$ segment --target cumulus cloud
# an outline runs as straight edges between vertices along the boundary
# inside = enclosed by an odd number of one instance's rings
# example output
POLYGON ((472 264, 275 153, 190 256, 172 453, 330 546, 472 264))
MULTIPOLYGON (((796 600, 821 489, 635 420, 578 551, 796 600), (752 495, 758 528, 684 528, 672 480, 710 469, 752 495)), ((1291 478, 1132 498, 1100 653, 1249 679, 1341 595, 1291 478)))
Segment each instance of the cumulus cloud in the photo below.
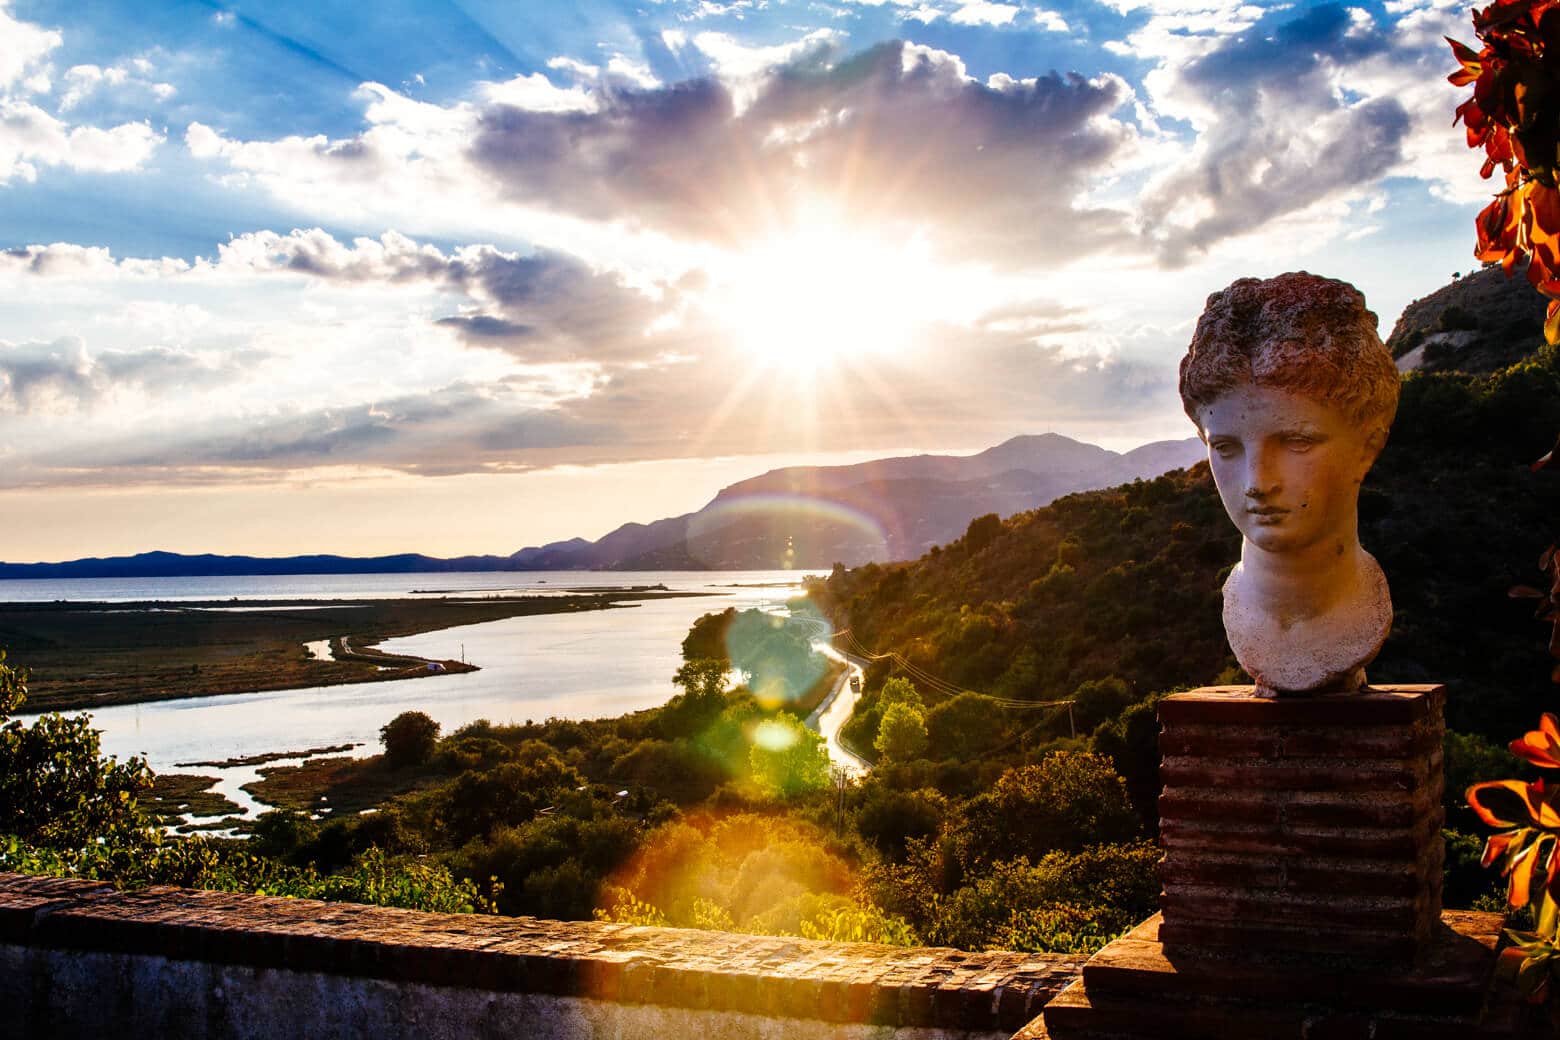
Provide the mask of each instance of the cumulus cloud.
POLYGON ((632 220, 679 235, 730 244, 765 228, 763 224, 823 193, 859 220, 927 225, 948 248, 1039 260, 1087 247, 1093 231, 1120 222, 1117 214, 1079 211, 1072 203, 1087 181, 1131 145, 1132 131, 1109 117, 1132 93, 1119 78, 1053 74, 1028 80, 1001 78, 982 84, 969 77, 959 59, 937 50, 896 42, 845 57, 823 42, 771 71, 741 110, 725 81, 712 77, 605 99, 597 112, 560 115, 499 106, 484 111, 473 149, 477 163, 515 203, 561 207, 595 220, 632 220))
MULTIPOLYGON (((710 73, 666 86, 591 85, 589 102, 527 80, 516 89, 487 88, 478 101, 442 107, 411 101, 380 85, 365 85, 367 129, 351 138, 290 137, 272 141, 240 141, 204 124, 191 124, 184 139, 194 156, 221 162, 300 207, 338 215, 368 205, 404 207, 407 222, 453 198, 473 213, 549 213, 599 226, 629 227, 687 242, 732 246, 784 226, 820 197, 856 222, 923 228, 948 253, 1043 263, 1121 238, 1125 215, 1079 205, 1081 193, 1136 145, 1135 129, 1115 116, 1133 90, 1113 75, 973 79, 957 56, 896 40, 851 55, 832 33, 816 33, 773 52, 742 47, 715 33, 681 38, 710 65, 710 73)), ((532 240, 565 231, 530 225, 532 240)))
POLYGON ((0 99, 0 185, 13 179, 36 181, 41 166, 61 166, 77 170, 100 172, 125 172, 140 167, 165 138, 146 123, 127 123, 106 129, 90 126, 70 126, 29 102, 0 99))
POLYGON ((0 413, 17 414, 71 412, 122 391, 152 389, 162 394, 230 379, 234 358, 218 363, 188 352, 161 347, 104 351, 95 355, 89 354, 81 338, 64 337, 51 342, 0 343, 0 413))
POLYGON ((166 101, 178 93, 174 85, 153 79, 154 66, 146 57, 141 57, 104 67, 93 64, 83 64, 70 67, 64 75, 65 88, 61 95, 58 108, 60 113, 69 112, 102 89, 118 94, 133 92, 146 95, 158 101, 166 101))
POLYGON ((949 18, 954 24, 996 26, 1012 24, 1020 11, 1019 7, 1011 4, 992 2, 988 0, 967 0, 950 14, 949 18))
POLYGON ((1391 39, 1368 15, 1336 5, 1322 5, 1273 26, 1258 26, 1202 44, 1176 43, 1183 62, 1150 78, 1160 109, 1191 122, 1198 134, 1190 154, 1151 182, 1141 201, 1143 231, 1168 263, 1179 264, 1223 240, 1260 231, 1266 224, 1324 202, 1368 190, 1401 165, 1413 118, 1395 95, 1361 95, 1352 89, 1352 69, 1390 59, 1391 39), (1188 57, 1184 50, 1196 46, 1200 52, 1188 57))
POLYGON ((381 283, 429 282, 463 295, 470 303, 461 313, 438 319, 437 324, 455 331, 470 345, 501 348, 529 363, 568 360, 612 361, 643 352, 642 336, 663 310, 654 285, 647 291, 625 285, 618 275, 593 269, 576 258, 559 252, 509 253, 488 245, 461 247, 447 254, 392 231, 377 239, 360 238, 346 245, 318 228, 288 233, 260 232, 239 236, 219 247, 217 271, 293 272, 336 282, 381 283))
POLYGON ((48 56, 64 43, 61 32, 14 18, 8 10, 9 3, 0 3, 0 93, 18 87, 30 92, 47 92, 50 88, 48 74, 44 64, 48 56))
MULTIPOLYGON (((54 88, 47 59, 63 42, 62 33, 12 18, 5 3, 0 3, 0 187, 13 180, 36 181, 41 168, 54 166, 93 172, 123 172, 139 168, 164 139, 147 122, 129 122, 109 127, 72 124, 61 118, 101 82, 124 82, 142 68, 134 63, 105 70, 93 65, 73 66, 66 74, 67 87, 55 113, 47 112, 35 99, 54 88)), ((168 84, 147 84, 155 92, 173 90, 168 84)), ((140 59, 148 72, 150 64, 140 59)))

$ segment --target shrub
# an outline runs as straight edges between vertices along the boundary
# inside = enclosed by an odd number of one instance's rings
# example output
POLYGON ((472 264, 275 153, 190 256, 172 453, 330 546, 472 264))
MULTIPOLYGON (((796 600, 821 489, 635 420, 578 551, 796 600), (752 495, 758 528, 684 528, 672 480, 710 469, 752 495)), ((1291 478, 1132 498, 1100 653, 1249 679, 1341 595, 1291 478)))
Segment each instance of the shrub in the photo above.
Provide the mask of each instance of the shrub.
POLYGON ((969 801, 960 833, 960 856, 967 865, 1026 857, 1034 861, 1055 850, 1074 851, 1098 842, 1115 843, 1133 838, 1141 831, 1121 777, 1114 772, 1108 759, 1092 753, 1058 752, 1047 757, 1041 764, 1005 771, 991 790, 969 801))
POLYGON ((436 747, 440 725, 425 713, 414 711, 406 711, 397 716, 380 729, 380 734, 387 764, 393 769, 422 765, 429 761, 436 747))

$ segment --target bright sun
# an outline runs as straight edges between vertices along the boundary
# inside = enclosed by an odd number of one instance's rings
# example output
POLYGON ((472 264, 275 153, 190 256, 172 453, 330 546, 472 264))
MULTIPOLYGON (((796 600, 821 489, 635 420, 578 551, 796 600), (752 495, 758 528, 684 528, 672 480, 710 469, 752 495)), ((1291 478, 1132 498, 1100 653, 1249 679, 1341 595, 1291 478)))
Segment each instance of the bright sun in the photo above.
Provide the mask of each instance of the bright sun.
POLYGON ((713 307, 737 344, 770 366, 808 372, 869 354, 886 355, 904 347, 923 316, 923 305, 930 288, 930 270, 923 246, 914 239, 894 248, 874 238, 829 227, 814 226, 756 244, 732 260, 712 295, 713 307))

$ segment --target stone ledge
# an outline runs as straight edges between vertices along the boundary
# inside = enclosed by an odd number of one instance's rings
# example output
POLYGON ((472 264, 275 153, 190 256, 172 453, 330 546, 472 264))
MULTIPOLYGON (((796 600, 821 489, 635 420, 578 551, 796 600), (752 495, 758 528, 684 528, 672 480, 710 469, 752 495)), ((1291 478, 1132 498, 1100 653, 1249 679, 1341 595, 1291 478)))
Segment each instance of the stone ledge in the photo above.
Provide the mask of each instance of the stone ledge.
POLYGON ((181 960, 442 986, 894 1027, 1014 1033, 1082 972, 1082 956, 911 948, 588 922, 436 914, 361 905, 159 887, 129 894, 92 882, 0 874, 0 941, 31 947, 158 956, 181 960))

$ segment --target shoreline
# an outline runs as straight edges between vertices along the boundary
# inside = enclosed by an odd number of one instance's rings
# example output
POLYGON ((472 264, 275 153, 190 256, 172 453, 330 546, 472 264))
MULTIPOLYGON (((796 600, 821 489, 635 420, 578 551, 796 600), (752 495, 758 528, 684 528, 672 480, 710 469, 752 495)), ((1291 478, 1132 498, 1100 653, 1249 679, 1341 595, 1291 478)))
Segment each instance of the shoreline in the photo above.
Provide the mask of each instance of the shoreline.
POLYGON ((565 595, 498 596, 486 595, 341 600, 308 598, 244 601, 244 610, 232 610, 233 600, 176 601, 0 603, 0 631, 5 632, 10 661, 30 670, 29 693, 19 716, 195 698, 420 678, 478 670, 473 663, 377 653, 371 648, 384 640, 522 616, 630 608, 649 600, 712 596, 716 593, 638 586, 618 590, 565 595), (330 640, 331 660, 314 659, 303 644, 330 640))

